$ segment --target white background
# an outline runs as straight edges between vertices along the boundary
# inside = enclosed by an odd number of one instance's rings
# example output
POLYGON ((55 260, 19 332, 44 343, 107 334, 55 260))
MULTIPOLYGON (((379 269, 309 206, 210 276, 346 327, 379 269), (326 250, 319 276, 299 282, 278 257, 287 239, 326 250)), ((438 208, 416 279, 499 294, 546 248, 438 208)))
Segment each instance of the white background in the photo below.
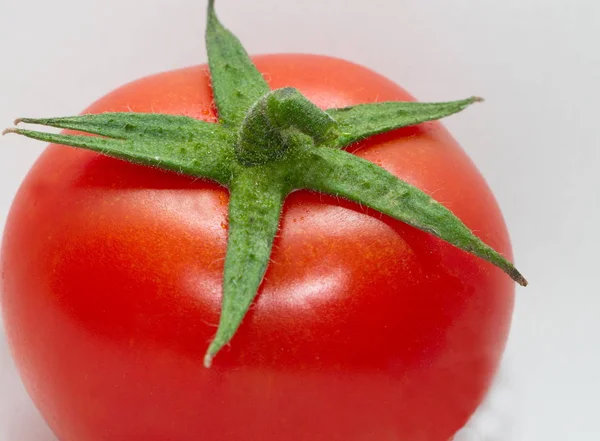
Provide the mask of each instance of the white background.
MULTIPOLYGON (((500 202, 510 228, 518 265, 532 284, 526 289, 519 289, 513 328, 500 380, 490 399, 460 438, 465 441, 504 441, 599 440, 600 430, 597 421, 600 408, 600 273, 597 249, 600 245, 600 177, 598 113, 600 70, 600 3, 596 0, 266 0, 255 1, 219 0, 216 4, 221 18, 242 40, 251 53, 282 52, 307 52, 333 55, 364 64, 402 84, 421 100, 455 99, 476 94, 486 97, 486 103, 445 121, 447 125, 482 170, 500 202)), ((0 126, 9 126, 16 116, 51 116, 75 114, 103 94, 125 82, 155 72, 204 62, 203 31, 205 15, 204 0, 105 0, 101 2, 76 0, 0 0, 0 126)), ((54 440, 22 389, 0 333, 0 441, 50 441, 54 440)), ((39 143, 11 136, 0 139, 0 229, 21 179, 44 146, 39 143)))

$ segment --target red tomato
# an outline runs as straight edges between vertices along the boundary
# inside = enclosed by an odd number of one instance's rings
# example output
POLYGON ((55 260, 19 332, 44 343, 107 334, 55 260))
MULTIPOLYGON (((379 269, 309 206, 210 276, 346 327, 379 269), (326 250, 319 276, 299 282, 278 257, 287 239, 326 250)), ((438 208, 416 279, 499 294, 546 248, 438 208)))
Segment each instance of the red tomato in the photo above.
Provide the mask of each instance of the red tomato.
MULTIPOLYGON (((447 441, 465 423, 485 394, 502 355, 512 313, 514 283, 498 269, 427 234, 352 203, 299 190, 288 198, 270 266, 256 302, 232 342, 216 359, 212 369, 202 367, 204 353, 215 332, 220 309, 222 269, 226 244, 228 191, 214 184, 115 160, 91 152, 55 145, 47 148, 22 185, 7 222, 2 252, 2 306, 10 345, 28 391, 61 441, 447 441)), ((489 188, 464 152, 438 123, 429 123, 372 138, 352 150, 435 196, 489 244, 510 258, 511 252, 505 224, 489 188)), ((305 55, 273 55, 254 58, 272 87, 294 86, 324 109, 376 101, 412 99, 400 87, 370 70, 338 59, 305 55)), ((215 114, 206 65, 159 74, 126 85, 96 102, 85 112, 128 111, 182 114, 214 122, 215 114)))

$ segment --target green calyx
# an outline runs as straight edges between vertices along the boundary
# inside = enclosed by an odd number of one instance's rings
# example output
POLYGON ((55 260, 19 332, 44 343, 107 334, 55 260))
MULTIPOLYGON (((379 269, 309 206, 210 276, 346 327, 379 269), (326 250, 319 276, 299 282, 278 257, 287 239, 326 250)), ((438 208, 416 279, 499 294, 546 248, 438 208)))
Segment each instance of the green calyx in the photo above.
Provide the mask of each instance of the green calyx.
POLYGON ((343 148, 359 140, 400 128, 442 118, 461 111, 480 99, 476 97, 445 103, 383 102, 333 109, 321 110, 295 89, 287 88, 271 91, 236 37, 219 22, 214 10, 214 1, 209 1, 206 40, 213 93, 219 116, 219 123, 210 123, 187 117, 157 114, 117 113, 41 119, 21 118, 14 123, 28 123, 73 130, 101 136, 54 134, 18 128, 7 129, 4 133, 15 133, 39 140, 92 150, 128 161, 218 182, 230 190, 228 243, 224 271, 222 308, 218 330, 205 355, 204 364, 209 368, 214 357, 234 336, 256 295, 266 270, 285 198, 293 190, 306 189, 347 198, 432 234, 499 267, 520 285, 527 286, 527 281, 510 262, 474 235, 454 214, 420 190, 401 180, 375 164, 346 152, 343 148))

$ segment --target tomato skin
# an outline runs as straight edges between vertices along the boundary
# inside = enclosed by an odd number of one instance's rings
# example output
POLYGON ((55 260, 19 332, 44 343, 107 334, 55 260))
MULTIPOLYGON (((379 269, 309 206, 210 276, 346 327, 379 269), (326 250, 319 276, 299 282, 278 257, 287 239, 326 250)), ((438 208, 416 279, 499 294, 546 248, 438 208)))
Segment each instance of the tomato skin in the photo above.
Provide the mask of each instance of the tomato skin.
MULTIPOLYGON (((220 352, 211 370, 202 366, 203 355, 218 323, 227 222, 227 190, 211 183, 127 163, 82 150, 53 145, 44 152, 23 183, 8 217, 2 249, 2 310, 10 346, 28 392, 61 441, 386 441, 390 440, 447 441, 464 424, 484 396, 500 360, 507 336, 513 307, 514 284, 502 271, 425 233, 357 205, 300 190, 288 197, 269 269, 255 303, 229 347, 220 352)), ((471 161, 439 123, 429 123, 372 138, 351 150, 434 195, 491 246, 511 258, 508 234, 494 197, 471 161)), ((335 58, 304 55, 270 55, 253 58, 273 88, 294 86, 320 107, 337 107, 365 102, 412 99, 402 88, 367 69, 335 58)), ((216 121, 206 65, 159 74, 128 84, 99 100, 85 112, 128 111, 182 114, 210 121, 216 121)))

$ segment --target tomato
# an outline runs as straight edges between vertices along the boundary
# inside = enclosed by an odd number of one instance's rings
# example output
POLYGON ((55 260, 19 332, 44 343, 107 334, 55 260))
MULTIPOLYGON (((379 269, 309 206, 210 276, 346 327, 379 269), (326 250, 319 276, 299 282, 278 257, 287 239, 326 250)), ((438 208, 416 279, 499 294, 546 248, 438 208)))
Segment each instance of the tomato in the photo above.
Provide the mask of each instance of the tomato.
MULTIPOLYGON (((485 395, 504 348, 512 313, 514 283, 495 267, 428 234, 353 203, 299 190, 287 199, 271 262, 257 299, 231 344, 222 351, 211 370, 203 367, 203 356, 218 324, 227 229, 228 192, 215 184, 132 164, 87 151, 52 145, 44 152, 23 183, 8 217, 2 251, 2 306, 9 342, 28 392, 61 441, 394 441, 447 441, 464 424, 485 395)), ((429 193, 455 213, 487 243, 510 259, 510 244, 501 213, 485 181, 463 151, 439 123, 427 123, 370 138, 351 150, 429 193)), ((323 109, 376 101, 412 99, 402 88, 368 69, 339 59, 308 55, 272 55, 253 58, 273 89, 292 85, 323 109)), ((216 121, 206 65, 154 75, 121 87, 93 104, 85 113, 113 111, 153 112, 186 115, 209 121, 216 121)))

